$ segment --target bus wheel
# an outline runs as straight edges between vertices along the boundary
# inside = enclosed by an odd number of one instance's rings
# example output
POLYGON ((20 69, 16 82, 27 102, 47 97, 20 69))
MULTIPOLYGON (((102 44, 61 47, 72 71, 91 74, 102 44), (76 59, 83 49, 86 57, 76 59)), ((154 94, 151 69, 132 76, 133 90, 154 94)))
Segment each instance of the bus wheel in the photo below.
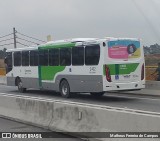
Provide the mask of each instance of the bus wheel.
POLYGON ((18 91, 22 93, 26 92, 26 88, 23 88, 23 84, 21 80, 19 78, 17 83, 18 89, 18 91))
POLYGON ((105 92, 99 92, 97 93, 90 93, 91 95, 95 97, 99 97, 103 96, 105 92))
POLYGON ((60 92, 62 97, 69 98, 71 96, 70 91, 69 83, 65 80, 63 80, 60 84, 60 92))

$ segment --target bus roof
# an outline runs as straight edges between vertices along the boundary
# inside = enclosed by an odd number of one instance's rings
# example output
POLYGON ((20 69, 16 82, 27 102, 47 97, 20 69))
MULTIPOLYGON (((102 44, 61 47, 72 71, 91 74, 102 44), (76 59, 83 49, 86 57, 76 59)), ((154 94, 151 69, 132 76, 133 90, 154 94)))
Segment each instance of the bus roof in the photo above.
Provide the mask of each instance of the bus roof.
POLYGON ((67 39, 63 40, 51 41, 46 43, 42 45, 39 46, 55 45, 63 44, 72 43, 83 42, 87 42, 91 41, 98 40, 97 38, 75 38, 71 39, 67 39))
POLYGON ((74 38, 72 39, 60 40, 56 41, 52 41, 48 42, 45 44, 39 46, 40 49, 53 48, 70 47, 72 47, 82 45, 85 43, 90 43, 90 44, 94 42, 94 43, 98 41, 100 39, 94 38, 74 38))
POLYGON ((44 44, 31 46, 30 47, 22 48, 11 49, 7 49, 7 52, 18 51, 29 50, 33 50, 37 49, 38 51, 38 48, 48 48, 58 46, 58 47, 69 46, 77 46, 81 45, 90 44, 98 43, 98 41, 110 41, 123 40, 127 40, 140 41, 140 39, 136 38, 118 38, 110 37, 106 37, 101 39, 95 38, 76 38, 70 39, 60 40, 54 41, 50 41, 44 44))
POLYGON ((47 42, 45 45, 52 44, 65 43, 79 42, 84 42, 88 41, 97 40, 97 38, 72 38, 74 39, 70 39, 60 40, 47 42))
POLYGON ((16 51, 29 50, 33 50, 37 49, 38 51, 38 46, 30 46, 32 47, 19 48, 11 49, 7 49, 6 53, 7 52, 12 52, 16 51))
POLYGON ((58 47, 65 45, 63 46, 68 45, 75 45, 76 43, 91 42, 92 42, 99 39, 95 38, 74 38, 72 39, 67 39, 63 40, 51 41, 44 44, 31 46, 29 47, 21 48, 11 49, 7 49, 7 52, 17 51, 28 50, 34 50, 40 48, 46 48, 52 46, 60 46, 58 47))

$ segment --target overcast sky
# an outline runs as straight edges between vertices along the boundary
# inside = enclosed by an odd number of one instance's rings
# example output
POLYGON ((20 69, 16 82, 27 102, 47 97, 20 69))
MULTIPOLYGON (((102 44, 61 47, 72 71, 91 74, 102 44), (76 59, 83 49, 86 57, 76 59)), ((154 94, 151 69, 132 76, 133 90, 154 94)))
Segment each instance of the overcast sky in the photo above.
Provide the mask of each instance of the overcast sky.
POLYGON ((144 45, 149 45, 157 43, 160 43, 160 0, 0 0, 0 36, 2 36, 11 33, 13 29, 11 28, 15 27, 17 31, 39 39, 46 40, 46 36, 50 34, 53 40, 82 37, 95 37, 99 38, 108 37, 131 37, 142 38, 144 45))

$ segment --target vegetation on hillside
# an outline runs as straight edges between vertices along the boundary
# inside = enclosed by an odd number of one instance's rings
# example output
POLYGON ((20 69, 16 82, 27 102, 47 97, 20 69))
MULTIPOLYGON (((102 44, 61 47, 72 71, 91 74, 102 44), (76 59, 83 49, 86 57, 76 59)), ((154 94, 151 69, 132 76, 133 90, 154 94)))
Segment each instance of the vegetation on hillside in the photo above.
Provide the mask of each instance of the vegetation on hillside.
POLYGON ((145 46, 144 47, 145 60, 146 66, 156 66, 158 62, 159 64, 160 60, 160 45, 156 44, 150 46, 149 47, 145 46))

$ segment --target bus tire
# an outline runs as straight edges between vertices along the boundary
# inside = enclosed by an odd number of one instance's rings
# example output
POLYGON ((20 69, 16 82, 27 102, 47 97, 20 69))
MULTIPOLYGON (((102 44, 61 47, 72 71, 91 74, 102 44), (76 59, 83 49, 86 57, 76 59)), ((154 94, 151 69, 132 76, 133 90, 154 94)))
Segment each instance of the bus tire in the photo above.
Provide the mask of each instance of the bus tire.
POLYGON ((67 98, 71 97, 70 89, 69 82, 68 84, 67 80, 62 80, 62 82, 60 84, 60 92, 62 97, 67 98))
POLYGON ((91 94, 91 96, 96 97, 102 97, 103 96, 105 92, 94 92, 89 94, 91 94))
POLYGON ((23 88, 23 84, 20 78, 17 80, 18 91, 22 93, 26 92, 26 88, 23 88))

